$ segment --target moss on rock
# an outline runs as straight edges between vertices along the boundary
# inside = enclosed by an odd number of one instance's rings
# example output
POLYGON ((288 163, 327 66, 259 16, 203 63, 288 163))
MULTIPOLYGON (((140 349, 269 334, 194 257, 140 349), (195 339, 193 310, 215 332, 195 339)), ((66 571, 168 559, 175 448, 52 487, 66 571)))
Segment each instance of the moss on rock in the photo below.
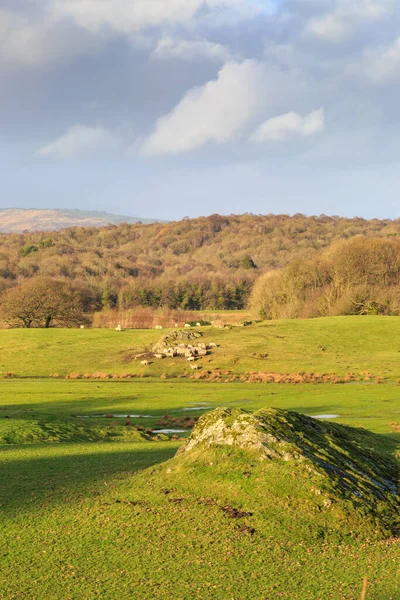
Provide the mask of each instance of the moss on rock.
POLYGON ((178 456, 189 453, 196 447, 197 452, 203 448, 228 446, 251 452, 253 460, 255 453, 261 460, 291 461, 294 471, 303 471, 330 495, 327 505, 340 499, 350 501, 354 507, 373 517, 388 530, 395 532, 400 531, 399 464, 394 457, 379 450, 379 436, 365 430, 317 420, 294 412, 271 408, 261 410, 252 414, 242 409, 219 408, 200 419, 186 443, 178 450, 178 456))

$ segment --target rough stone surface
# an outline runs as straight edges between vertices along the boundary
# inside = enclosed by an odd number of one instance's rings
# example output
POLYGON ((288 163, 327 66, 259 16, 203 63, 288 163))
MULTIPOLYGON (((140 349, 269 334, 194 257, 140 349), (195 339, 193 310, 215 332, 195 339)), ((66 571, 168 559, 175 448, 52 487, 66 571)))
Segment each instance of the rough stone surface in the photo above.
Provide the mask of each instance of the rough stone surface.
POLYGON ((173 348, 179 345, 179 343, 183 343, 191 341, 202 337, 202 333, 195 331, 172 330, 167 334, 162 336, 158 342, 154 345, 152 349, 153 353, 162 353, 165 348, 171 347, 173 348))
POLYGON ((260 422, 257 418, 246 411, 219 408, 214 411, 202 417, 186 444, 179 451, 179 453, 188 452, 196 446, 200 444, 222 446, 220 445, 235 446, 249 450, 256 450, 260 455, 280 457, 281 455, 275 446, 280 442, 277 438, 269 433, 263 431, 260 422))

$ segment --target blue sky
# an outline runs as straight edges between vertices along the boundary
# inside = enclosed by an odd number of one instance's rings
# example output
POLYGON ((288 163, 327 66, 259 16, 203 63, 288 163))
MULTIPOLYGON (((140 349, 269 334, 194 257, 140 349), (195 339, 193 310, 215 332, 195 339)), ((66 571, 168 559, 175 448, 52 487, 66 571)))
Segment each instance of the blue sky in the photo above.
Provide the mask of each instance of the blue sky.
POLYGON ((0 207, 77 208, 172 219, 214 213, 319 213, 372 217, 399 217, 400 188, 400 121, 399 117, 400 67, 400 8, 397 0, 168 0, 0 0, 0 164, 2 188, 0 207))

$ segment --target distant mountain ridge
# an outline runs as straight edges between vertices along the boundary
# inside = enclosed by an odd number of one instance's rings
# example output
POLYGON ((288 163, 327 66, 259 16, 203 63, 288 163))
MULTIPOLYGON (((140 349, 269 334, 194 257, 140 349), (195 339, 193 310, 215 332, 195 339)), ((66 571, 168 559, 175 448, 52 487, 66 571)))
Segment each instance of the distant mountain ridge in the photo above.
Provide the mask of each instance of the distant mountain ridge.
POLYGON ((0 209, 0 233, 21 233, 25 231, 33 232, 36 231, 56 231, 66 228, 78 226, 83 227, 100 227, 112 224, 128 223, 132 224, 140 222, 143 223, 150 223, 161 222, 154 219, 150 219, 120 215, 110 214, 106 212, 100 211, 68 210, 58 209, 0 209))

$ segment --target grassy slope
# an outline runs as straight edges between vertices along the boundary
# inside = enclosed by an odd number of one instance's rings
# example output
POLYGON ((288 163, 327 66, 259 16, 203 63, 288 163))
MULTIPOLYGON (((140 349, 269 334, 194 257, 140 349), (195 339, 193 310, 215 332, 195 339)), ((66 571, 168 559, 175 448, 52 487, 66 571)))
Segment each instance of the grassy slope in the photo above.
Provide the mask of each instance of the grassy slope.
MULTIPOLYGON (((396 540, 359 540, 291 519, 297 508, 287 497, 301 498, 302 483, 288 473, 280 485, 276 507, 265 489, 266 474, 255 464, 255 477, 243 478, 249 463, 237 454, 227 475, 226 456, 203 456, 191 469, 191 478, 184 467, 170 471, 168 463, 155 467, 154 476, 140 470, 172 457, 180 442, 99 442, 0 446, 1 600, 102 599, 200 598, 270 600, 359 599, 362 577, 367 574, 372 582, 368 600, 400 599, 400 543, 396 540), (254 512, 254 517, 236 523, 216 506, 198 503, 204 496, 254 512), (242 523, 257 529, 254 535, 238 530, 242 523), (165 495, 162 488, 176 489, 165 495)), ((40 378, 1 380, 0 435, 3 428, 22 427, 33 420, 50 423, 71 422, 71 414, 128 413, 148 413, 155 417, 142 422, 151 425, 164 413, 183 414, 182 409, 200 401, 215 406, 233 403, 252 410, 270 405, 312 414, 339 413, 341 422, 391 435, 381 437, 380 446, 392 453, 400 441, 400 434, 393 431, 391 423, 400 421, 400 405, 397 386, 361 383, 344 385, 217 384, 177 380, 162 381, 151 378, 125 381, 69 381, 40 378)), ((299 371, 383 371, 389 380, 400 376, 397 342, 400 320, 369 317, 283 322, 229 331, 212 330, 207 339, 220 343, 213 364, 243 370, 299 371), (259 361, 252 353, 269 352, 267 361, 259 361)), ((75 371, 140 372, 140 365, 124 362, 135 350, 158 339, 159 332, 55 331, 0 331, 1 369, 32 377, 75 371)), ((150 374, 158 375, 157 368, 179 373, 185 366, 174 359, 149 366, 150 374)), ((104 419, 89 421, 104 425, 104 419)))
MULTIPOLYGON (((209 368, 225 368, 240 373, 247 371, 293 372, 304 371, 333 372, 339 374, 369 370, 376 375, 381 372, 390 380, 400 378, 400 317, 371 317, 342 317, 307 320, 279 321, 230 330, 203 328, 206 341, 215 341, 220 345, 211 356, 198 362, 209 368), (266 353, 269 357, 261 358, 256 355, 266 353)), ((55 372, 65 376, 71 372, 90 373, 97 371, 112 373, 133 373, 159 376, 164 372, 172 374, 182 374, 188 366, 184 359, 178 358, 155 361, 148 369, 132 359, 135 353, 150 348, 160 338, 160 332, 153 330, 134 330, 117 333, 112 330, 56 330, 0 330, 0 370, 26 376, 47 376, 55 372)))

